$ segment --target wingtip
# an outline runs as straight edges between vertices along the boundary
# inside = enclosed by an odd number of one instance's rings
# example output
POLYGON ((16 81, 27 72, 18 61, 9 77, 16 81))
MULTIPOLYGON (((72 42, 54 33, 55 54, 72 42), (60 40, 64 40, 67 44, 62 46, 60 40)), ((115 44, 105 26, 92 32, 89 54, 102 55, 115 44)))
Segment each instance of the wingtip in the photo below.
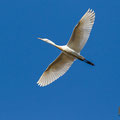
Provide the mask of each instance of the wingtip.
POLYGON ((43 84, 38 81, 37 84, 39 87, 44 87, 48 85, 43 84))
POLYGON ((94 10, 90 8, 86 11, 89 12, 94 12, 94 10))

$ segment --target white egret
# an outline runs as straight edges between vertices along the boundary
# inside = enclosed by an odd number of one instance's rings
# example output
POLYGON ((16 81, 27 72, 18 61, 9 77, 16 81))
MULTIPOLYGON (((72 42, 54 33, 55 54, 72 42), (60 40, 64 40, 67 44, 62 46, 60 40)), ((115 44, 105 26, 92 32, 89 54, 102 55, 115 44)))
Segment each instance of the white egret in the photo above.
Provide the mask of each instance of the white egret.
POLYGON ((74 60, 78 59, 87 63, 91 65, 95 65, 94 64, 87 60, 82 56, 81 57, 80 52, 84 46, 88 39, 93 25, 95 20, 95 14, 93 10, 92 9, 88 9, 88 10, 80 20, 77 25, 76 25, 74 29, 71 37, 67 45, 61 46, 57 45, 53 42, 45 38, 37 38, 48 43, 56 47, 62 51, 60 55, 57 57, 55 61, 51 63, 42 75, 38 81, 37 84, 41 86, 45 86, 51 83, 67 72, 67 71, 70 67, 74 61, 74 60))

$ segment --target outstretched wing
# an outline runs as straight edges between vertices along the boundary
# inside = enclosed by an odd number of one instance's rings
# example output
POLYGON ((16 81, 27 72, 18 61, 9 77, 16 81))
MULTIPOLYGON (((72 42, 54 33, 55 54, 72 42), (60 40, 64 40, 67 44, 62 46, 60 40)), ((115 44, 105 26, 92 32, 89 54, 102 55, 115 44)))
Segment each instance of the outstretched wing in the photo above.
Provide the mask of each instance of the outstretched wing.
POLYGON ((42 75, 37 83, 37 84, 41 86, 45 86, 51 83, 67 72, 67 71, 70 67, 75 59, 75 58, 72 57, 66 54, 65 54, 62 52, 56 59, 54 62, 50 64, 46 70, 42 75))
POLYGON ((68 47, 72 48, 73 49, 77 52, 80 52, 84 46, 88 39, 93 25, 94 23, 95 18, 95 14, 93 10, 92 12, 92 8, 91 11, 89 8, 88 10, 84 15, 79 22, 75 27, 73 31, 72 35, 68 43, 67 42, 68 47))

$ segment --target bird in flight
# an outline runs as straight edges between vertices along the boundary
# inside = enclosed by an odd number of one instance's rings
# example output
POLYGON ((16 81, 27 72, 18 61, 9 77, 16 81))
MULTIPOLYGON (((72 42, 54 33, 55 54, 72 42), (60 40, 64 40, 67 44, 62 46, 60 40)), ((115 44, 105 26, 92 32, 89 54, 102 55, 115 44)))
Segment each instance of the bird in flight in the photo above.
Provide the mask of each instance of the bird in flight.
POLYGON ((82 56, 81 57, 80 51, 82 50, 88 39, 92 28, 95 20, 95 13, 92 9, 88 9, 88 10, 83 16, 75 27, 72 34, 70 39, 66 45, 60 46, 56 44, 50 40, 45 38, 37 38, 48 43, 54 46, 62 51, 58 57, 57 56, 56 60, 51 63, 42 75, 38 81, 37 84, 41 86, 45 86, 48 85, 57 79, 61 76, 65 74, 70 67, 76 59, 78 59, 87 63, 93 66, 95 65, 91 62, 87 60, 82 56))

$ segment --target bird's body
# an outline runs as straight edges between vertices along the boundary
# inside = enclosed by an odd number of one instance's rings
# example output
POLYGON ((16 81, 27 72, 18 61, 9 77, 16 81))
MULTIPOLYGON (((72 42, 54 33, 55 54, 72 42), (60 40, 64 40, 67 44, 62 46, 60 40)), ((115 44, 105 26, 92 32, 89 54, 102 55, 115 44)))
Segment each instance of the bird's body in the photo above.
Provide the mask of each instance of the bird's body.
POLYGON ((80 53, 78 53, 66 45, 62 45, 64 46, 58 46, 58 50, 59 48, 62 52, 63 50, 63 53, 71 56, 72 57, 78 58, 76 57, 80 56, 80 53))
POLYGON ((50 64, 37 83, 41 86, 45 86, 51 83, 57 79, 65 73, 70 67, 74 61, 74 60, 78 59, 87 63, 91 65, 95 65, 94 64, 87 60, 82 56, 81 57, 80 52, 84 46, 88 39, 93 25, 94 24, 95 16, 95 12, 89 9, 88 10, 75 27, 73 31, 72 35, 69 41, 66 45, 61 46, 57 45, 53 42, 52 41, 45 38, 44 39, 40 38, 37 38, 48 43, 56 47, 62 51, 60 55, 58 56, 54 62, 50 64))

